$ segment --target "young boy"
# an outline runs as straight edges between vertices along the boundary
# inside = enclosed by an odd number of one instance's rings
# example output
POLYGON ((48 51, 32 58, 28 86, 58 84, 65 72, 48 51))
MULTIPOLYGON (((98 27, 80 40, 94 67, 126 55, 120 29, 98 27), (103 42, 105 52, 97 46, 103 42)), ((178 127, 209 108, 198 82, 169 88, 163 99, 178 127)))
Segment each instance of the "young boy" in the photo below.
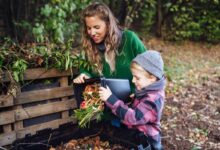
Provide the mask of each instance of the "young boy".
POLYGON ((143 133, 150 144, 153 150, 162 150, 163 148, 161 144, 160 127, 160 122, 162 111, 164 104, 165 93, 164 91, 166 80, 164 74, 163 68, 164 64, 161 56, 159 52, 151 50, 149 50, 135 57, 131 63, 131 70, 133 77, 132 81, 135 85, 135 93, 134 100, 131 107, 127 105, 121 100, 120 100, 113 94, 109 88, 100 87, 99 92, 100 97, 105 103, 112 111, 112 113, 119 117, 124 124, 130 128, 136 129, 140 132, 143 133))

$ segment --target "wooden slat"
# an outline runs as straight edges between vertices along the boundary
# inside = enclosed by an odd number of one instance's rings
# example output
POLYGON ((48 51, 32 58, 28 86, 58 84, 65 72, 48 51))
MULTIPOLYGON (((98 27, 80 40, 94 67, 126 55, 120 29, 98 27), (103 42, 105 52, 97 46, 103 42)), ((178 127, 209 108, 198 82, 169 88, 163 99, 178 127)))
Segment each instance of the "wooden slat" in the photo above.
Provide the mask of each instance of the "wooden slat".
POLYGON ((38 131, 49 128, 54 129, 60 127, 58 126, 66 123, 71 122, 77 123, 75 122, 77 121, 71 118, 67 118, 69 119, 60 119, 44 123, 39 124, 24 128, 24 129, 17 131, 17 138, 24 138, 26 134, 30 134, 32 135, 36 134, 36 131, 38 131))
POLYGON ((13 111, 9 111, 1 112, 0 115, 0 125, 9 124, 10 123, 14 123, 15 121, 14 115, 14 111, 12 110, 13 111))
MULTIPOLYGON (((59 79, 60 85, 61 87, 65 87, 68 86, 68 77, 62 77, 59 79)), ((69 111, 63 111, 61 114, 61 118, 68 118, 69 116, 69 111)), ((68 97, 64 97, 60 99, 63 101, 67 101, 68 99, 68 97)))
POLYGON ((3 146, 12 144, 16 139, 16 132, 10 132, 8 133, 0 134, 0 146, 3 146))
POLYGON ((8 125, 3 125, 3 132, 6 133, 13 131, 12 130, 11 124, 6 124, 8 125))
POLYGON ((68 118, 69 116, 69 111, 65 111, 61 113, 62 118, 68 118))
POLYGON ((59 80, 60 86, 63 87, 67 87, 68 85, 68 77, 61 77, 59 80))
MULTIPOLYGON (((22 129, 23 129, 23 121, 18 121, 14 123, 14 127, 15 131, 22 129)), ((20 109, 23 107, 20 105, 18 105, 14 107, 15 110, 20 109)), ((14 113, 14 116, 16 116, 16 113, 14 113)))
MULTIPOLYGON (((59 79, 60 87, 68 87, 68 77, 62 77, 59 79)), ((68 100, 68 97, 64 97, 60 99, 63 101, 68 100)))
POLYGON ((13 106, 14 102, 13 104, 13 96, 11 95, 0 95, 0 108, 4 107, 13 106))
MULTIPOLYGON (((36 68, 32 69, 27 69, 24 74, 24 80, 28 80, 39 79, 55 77, 68 76, 72 75, 70 70, 66 71, 60 71, 56 69, 51 69, 47 70, 44 68, 36 68)), ((2 81, 5 82, 10 81, 10 80, 9 76, 7 72, 6 71, 3 75, 2 73, 2 81)), ((75 69, 73 69, 73 74, 77 74, 77 70, 75 69)))
POLYGON ((45 100, 51 99, 64 97, 73 95, 73 87, 71 86, 67 87, 59 87, 46 89, 40 90, 31 91, 27 92, 22 92, 15 100, 15 104, 23 104, 27 103, 40 101, 45 100))
POLYGON ((17 121, 21 120, 28 119, 35 117, 41 116, 54 113, 68 110, 73 109, 77 107, 76 100, 74 99, 69 99, 71 100, 56 102, 50 103, 42 105, 35 106, 31 107, 23 108, 16 110, 15 111, 15 120, 17 121))

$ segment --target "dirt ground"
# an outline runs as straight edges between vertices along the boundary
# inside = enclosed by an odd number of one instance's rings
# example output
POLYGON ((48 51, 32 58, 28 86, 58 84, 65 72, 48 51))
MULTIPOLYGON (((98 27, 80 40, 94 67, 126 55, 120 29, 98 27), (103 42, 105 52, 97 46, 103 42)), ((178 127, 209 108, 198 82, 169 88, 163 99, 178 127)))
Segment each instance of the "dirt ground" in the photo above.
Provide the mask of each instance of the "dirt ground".
POLYGON ((147 48, 158 50, 161 52, 165 62, 166 75, 169 80, 166 89, 166 100, 161 125, 162 123, 162 140, 165 150, 215 150, 220 149, 220 45, 212 45, 205 43, 197 43, 189 42, 175 43, 165 42, 158 39, 152 39, 146 42, 147 48))

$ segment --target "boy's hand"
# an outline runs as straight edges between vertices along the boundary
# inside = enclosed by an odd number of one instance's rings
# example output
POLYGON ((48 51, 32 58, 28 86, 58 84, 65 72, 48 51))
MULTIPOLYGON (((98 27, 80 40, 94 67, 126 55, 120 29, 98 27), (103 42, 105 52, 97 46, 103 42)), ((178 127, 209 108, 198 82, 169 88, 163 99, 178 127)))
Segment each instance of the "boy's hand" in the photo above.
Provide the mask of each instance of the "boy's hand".
POLYGON ((100 98, 102 101, 106 101, 111 95, 112 93, 108 86, 106 87, 108 88, 100 87, 99 90, 99 94, 100 98))

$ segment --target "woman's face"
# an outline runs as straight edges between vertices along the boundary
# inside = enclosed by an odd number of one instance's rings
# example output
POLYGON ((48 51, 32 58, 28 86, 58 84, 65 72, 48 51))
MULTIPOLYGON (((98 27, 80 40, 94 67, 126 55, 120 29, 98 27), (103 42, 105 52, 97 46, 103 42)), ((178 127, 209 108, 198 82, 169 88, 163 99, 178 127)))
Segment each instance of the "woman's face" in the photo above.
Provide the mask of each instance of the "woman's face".
POLYGON ((94 16, 90 17, 86 17, 85 20, 87 28, 87 32, 90 37, 92 38, 95 43, 97 43, 97 44, 102 42, 106 36, 107 31, 107 27, 106 23, 97 16, 94 16))

